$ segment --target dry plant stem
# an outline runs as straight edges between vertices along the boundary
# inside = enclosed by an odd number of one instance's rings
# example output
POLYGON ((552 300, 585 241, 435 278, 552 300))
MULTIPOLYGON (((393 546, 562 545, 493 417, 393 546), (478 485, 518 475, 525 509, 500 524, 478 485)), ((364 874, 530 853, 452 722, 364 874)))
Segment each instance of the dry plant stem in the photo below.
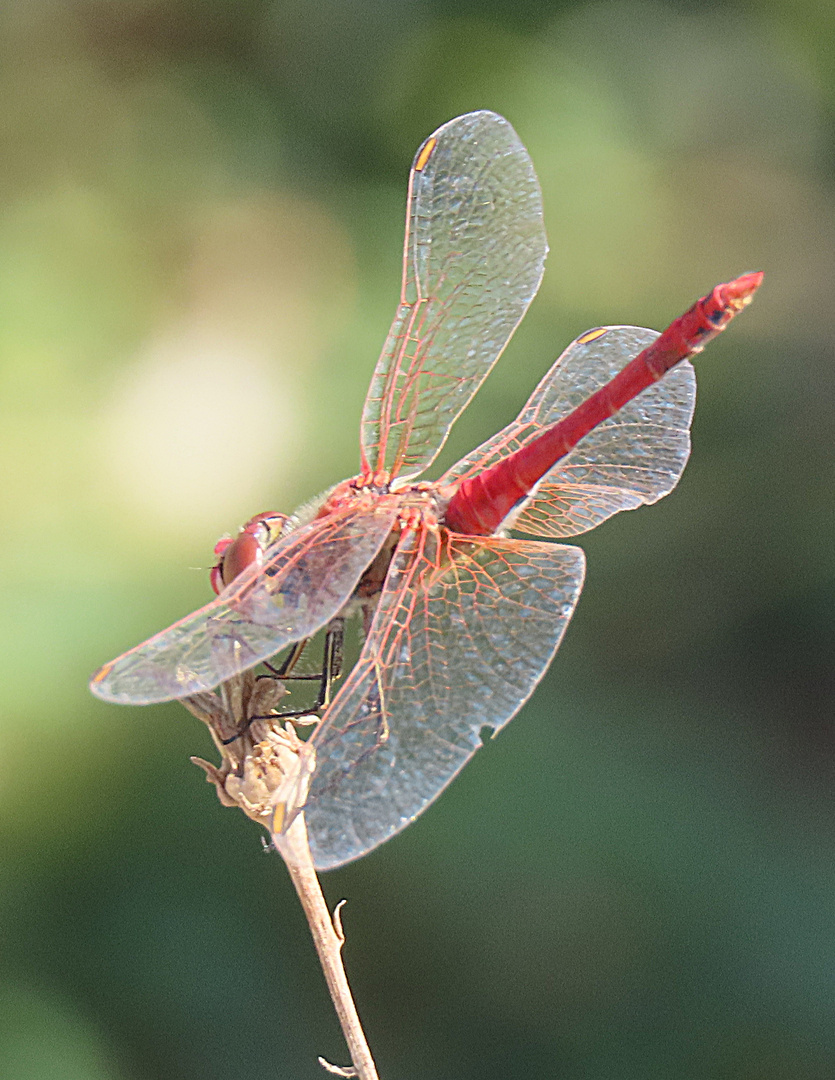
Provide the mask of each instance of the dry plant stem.
POLYGON ((332 917, 327 908, 312 861, 303 813, 296 809, 304 803, 311 760, 291 723, 282 727, 279 719, 268 715, 284 691, 280 685, 271 680, 260 680, 251 672, 247 672, 223 685, 218 694, 202 693, 183 700, 185 707, 208 726, 222 759, 219 767, 195 757, 191 760, 202 768, 224 806, 237 806, 272 833, 274 843, 285 862, 307 918, 319 959, 351 1056, 353 1068, 341 1069, 319 1058, 321 1065, 336 1076, 378 1080, 378 1075, 356 1011, 341 959, 343 936, 338 906, 332 917), (284 806, 288 797, 294 809, 290 826, 275 829, 274 812, 278 801, 284 806))
POLYGON ((309 849, 303 812, 295 818, 287 832, 275 842, 285 862, 305 913, 333 1003, 348 1046, 354 1069, 350 1071, 329 1067, 323 1059, 319 1059, 325 1068, 341 1076, 355 1075, 361 1080, 379 1080, 375 1065, 362 1028, 345 973, 341 953, 344 942, 338 908, 332 917, 324 899, 309 849))

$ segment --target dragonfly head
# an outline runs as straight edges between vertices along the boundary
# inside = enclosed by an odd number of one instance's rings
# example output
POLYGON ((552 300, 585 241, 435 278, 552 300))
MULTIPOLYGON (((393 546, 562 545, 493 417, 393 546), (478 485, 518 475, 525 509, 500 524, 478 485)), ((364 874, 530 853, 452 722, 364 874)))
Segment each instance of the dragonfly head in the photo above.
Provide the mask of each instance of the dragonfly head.
POLYGON ((281 536, 289 519, 287 515, 268 512, 256 515, 242 527, 236 538, 224 537, 215 545, 214 553, 218 558, 218 562, 210 571, 210 582, 215 593, 219 594, 246 569, 253 564, 260 565, 263 561, 264 551, 281 536))

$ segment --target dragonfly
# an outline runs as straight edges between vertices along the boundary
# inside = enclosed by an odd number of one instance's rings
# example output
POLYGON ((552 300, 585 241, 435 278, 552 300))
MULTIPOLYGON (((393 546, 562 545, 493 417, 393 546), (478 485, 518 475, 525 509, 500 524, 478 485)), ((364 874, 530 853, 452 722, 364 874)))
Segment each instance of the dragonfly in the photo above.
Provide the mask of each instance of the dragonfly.
POLYGON ((751 272, 713 289, 661 333, 633 326, 606 326, 584 332, 563 352, 514 421, 434 481, 419 479, 434 461, 455 421, 495 364, 538 290, 547 251, 540 187, 531 159, 511 125, 492 111, 477 111, 450 120, 421 144, 410 171, 400 302, 373 375, 361 418, 360 471, 295 515, 258 514, 233 539, 219 542, 212 578, 216 599, 102 667, 91 679, 92 692, 109 702, 140 705, 185 698, 214 688, 290 649, 290 660, 273 671, 286 678, 305 643, 324 629, 334 641, 348 615, 362 617, 363 643, 358 658, 333 698, 329 694, 338 646, 324 664, 318 721, 305 744, 316 757, 303 807, 314 863, 321 870, 361 857, 408 825, 438 796, 483 744, 515 716, 542 678, 562 639, 584 584, 585 556, 578 546, 550 542, 582 534, 618 512, 654 502, 673 490, 687 462, 695 397, 694 357, 751 299, 763 276, 751 272))

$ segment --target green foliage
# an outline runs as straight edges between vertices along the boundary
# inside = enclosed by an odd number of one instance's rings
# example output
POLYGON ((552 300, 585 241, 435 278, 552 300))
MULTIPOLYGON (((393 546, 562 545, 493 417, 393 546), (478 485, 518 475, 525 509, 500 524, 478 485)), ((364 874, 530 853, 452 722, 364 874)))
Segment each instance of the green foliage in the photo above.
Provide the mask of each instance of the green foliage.
POLYGON ((85 678, 98 664, 205 601, 214 540, 267 506, 285 510, 355 471, 361 401, 397 299, 405 182, 414 147, 439 123, 473 107, 507 114, 530 150, 543 186, 551 251, 541 295, 499 368, 457 429, 436 472, 505 423, 567 342, 587 326, 623 322, 661 326, 715 283, 752 268, 768 272, 756 304, 702 360, 692 462, 677 492, 659 506, 615 519, 584 539, 590 577, 555 667, 526 710, 416 825, 371 857, 324 880, 332 901, 346 895, 347 964, 382 1077, 809 1080, 835 1075, 831 973, 835 951, 831 704, 833 627, 831 298, 833 234, 831 18, 821 4, 709 6, 658 3, 434 5, 100 0, 96 4, 8 5, 0 16, 0 520, 4 557, 0 634, 0 926, 0 1072, 11 1080, 318 1075, 315 1054, 342 1061, 345 1051, 282 864, 261 855, 258 829, 219 806, 187 755, 211 756, 205 732, 180 709, 115 710, 88 698, 85 678))

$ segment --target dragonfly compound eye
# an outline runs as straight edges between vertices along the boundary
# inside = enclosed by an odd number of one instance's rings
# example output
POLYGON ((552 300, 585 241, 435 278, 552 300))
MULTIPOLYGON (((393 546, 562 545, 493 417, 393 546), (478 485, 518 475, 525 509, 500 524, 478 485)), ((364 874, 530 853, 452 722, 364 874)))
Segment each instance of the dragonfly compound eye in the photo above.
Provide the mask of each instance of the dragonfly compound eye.
POLYGON ((216 551, 220 556, 220 562, 212 569, 210 579, 214 592, 219 593, 253 563, 259 563, 261 559, 262 547, 257 537, 251 531, 242 531, 235 539, 228 542, 221 551, 216 551))
POLYGON ((211 571, 210 580, 213 589, 218 595, 246 569, 254 563, 261 564, 265 549, 282 535, 289 519, 285 514, 267 512, 256 515, 242 527, 237 537, 233 539, 227 537, 219 540, 213 552, 219 557, 219 561, 211 571))

